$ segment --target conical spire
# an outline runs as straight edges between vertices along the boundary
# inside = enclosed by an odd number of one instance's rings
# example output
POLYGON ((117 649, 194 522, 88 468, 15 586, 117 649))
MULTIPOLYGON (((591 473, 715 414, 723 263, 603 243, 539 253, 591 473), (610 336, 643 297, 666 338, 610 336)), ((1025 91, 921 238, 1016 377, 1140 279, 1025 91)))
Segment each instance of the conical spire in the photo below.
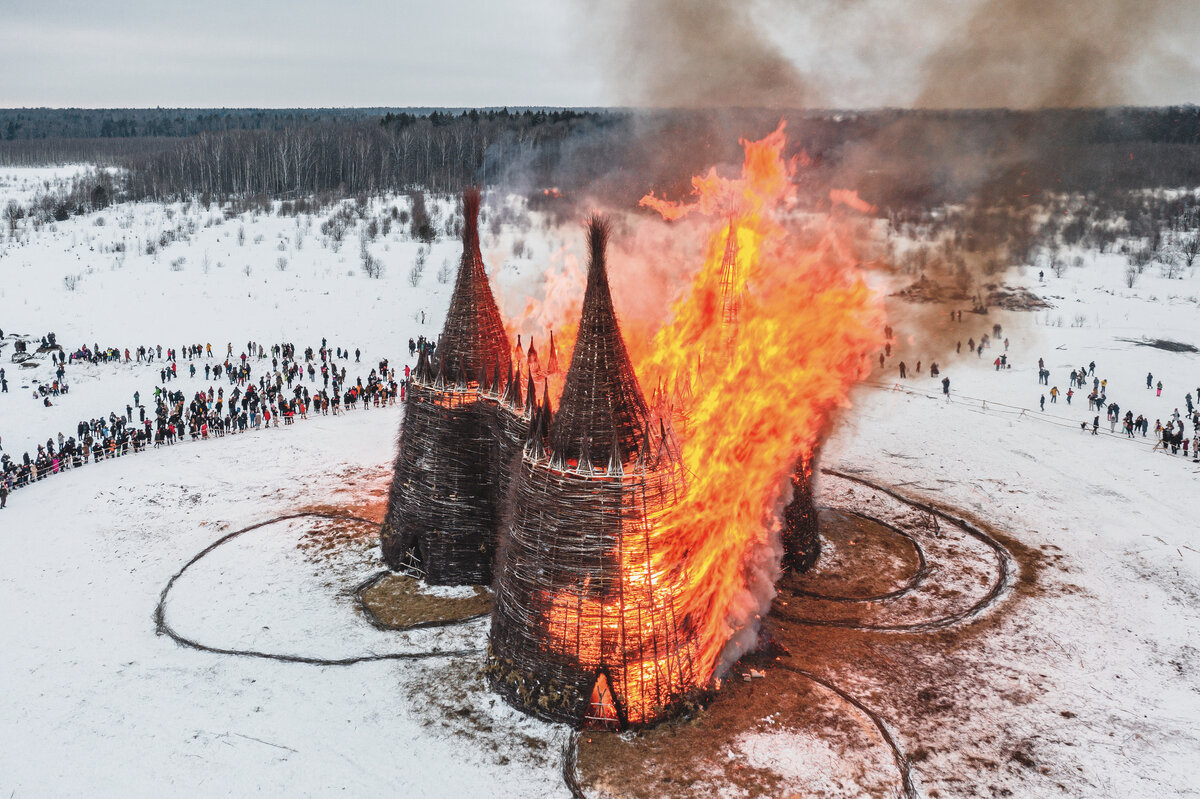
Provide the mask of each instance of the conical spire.
POLYGON ((547 374, 557 374, 560 370, 557 352, 555 344, 553 331, 551 328, 550 336, 549 352, 547 366, 547 374))
POLYGON ((578 452, 586 438, 592 438, 592 447, 602 452, 612 450, 615 441, 626 458, 639 448, 639 440, 649 421, 649 411, 632 366, 614 310, 606 269, 606 249, 609 227, 604 220, 594 217, 587 223, 590 257, 588 277, 578 334, 558 411, 549 438, 551 449, 568 453, 578 452))
POLYGON ((533 412, 536 407, 536 387, 533 378, 532 371, 530 371, 528 375, 528 384, 526 393, 527 399, 527 408, 529 411, 530 418, 533 418, 533 412))
POLYGON ((521 378, 519 364, 516 368, 515 378, 511 362, 509 363, 509 376, 503 399, 504 403, 509 406, 516 409, 522 409, 524 406, 521 389, 521 378))
POLYGON ((445 324, 439 340, 438 351, 450 353, 452 364, 460 357, 466 365, 465 375, 474 376, 487 361, 506 364, 511 361, 509 344, 495 299, 491 291, 479 244, 478 221, 480 197, 478 189, 470 189, 463 194, 464 225, 462 238, 463 250, 459 269, 445 324))
POLYGON ((622 453, 618 441, 616 434, 614 432, 612 443, 612 449, 606 473, 610 476, 621 476, 624 474, 622 453))
POLYGON ((591 459, 590 446, 590 438, 584 440, 577 464, 577 470, 586 475, 592 475, 594 471, 591 459))

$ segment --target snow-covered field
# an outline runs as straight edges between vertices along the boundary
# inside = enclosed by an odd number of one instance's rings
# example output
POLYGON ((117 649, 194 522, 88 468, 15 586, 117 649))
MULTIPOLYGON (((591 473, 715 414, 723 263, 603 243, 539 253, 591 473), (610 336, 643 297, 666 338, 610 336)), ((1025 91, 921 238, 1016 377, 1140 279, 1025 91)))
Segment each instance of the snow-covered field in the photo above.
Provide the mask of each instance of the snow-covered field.
MULTIPOLYGON (((478 655, 439 655, 485 645, 486 621, 446 633, 382 634, 353 611, 349 591, 376 566, 377 549, 355 549, 325 571, 295 547, 308 528, 304 519, 268 525, 238 537, 184 573, 165 602, 166 619, 176 632, 210 647, 326 659, 369 658, 340 666, 198 652, 156 633, 154 612, 164 586, 193 556, 227 533, 314 505, 370 506, 386 489, 399 407, 305 420, 294 426, 157 450, 61 474, 14 493, 0 517, 0 685, 0 792, 15 796, 318 795, 384 790, 412 796, 565 796, 560 751, 568 731, 524 718, 490 695, 477 675, 478 655)), ((984 518, 1042 557, 1036 593, 1010 597, 987 613, 988 628, 960 653, 984 673, 953 717, 911 722, 902 701, 920 676, 856 677, 851 663, 838 673, 889 721, 906 751, 932 752, 912 768, 922 795, 1186 796, 1200 794, 1200 653, 1190 634, 1200 620, 1200 545, 1195 543, 1197 463, 1154 450, 1153 426, 1200 389, 1200 357, 1125 342, 1148 335, 1200 345, 1200 277, 1167 280, 1151 269, 1127 289, 1122 258, 1086 253, 1085 264, 1039 282, 1036 269, 1008 276, 1056 305, 1040 313, 967 314, 933 336, 895 323, 900 344, 886 367, 858 390, 823 455, 824 462, 984 518), (1092 417, 1083 392, 1054 404, 1036 376, 1040 357, 1063 392, 1070 369, 1093 362, 1113 401, 1152 421, 1147 439, 1080 430, 1092 417), (1012 369, 994 371, 999 340, 979 358, 965 350, 1001 323, 1012 369), (926 365, 934 359, 953 383, 948 402, 926 365), (1014 766, 1004 758, 1016 742, 1037 767, 1014 766), (921 374, 898 380, 897 360, 923 361, 921 374), (1161 397, 1145 387, 1147 371, 1165 384, 1161 397)), ((362 274, 359 234, 350 231, 335 252, 320 231, 322 218, 247 213, 227 219, 218 207, 125 205, 0 239, 0 330, 39 337, 52 330, 65 347, 210 344, 219 355, 248 341, 362 349, 362 375, 380 358, 406 363, 409 337, 437 335, 452 285, 436 276, 443 263, 456 264, 460 244, 444 235, 431 245, 415 287, 409 274, 422 246, 397 227, 367 244, 385 268, 380 280, 362 274), (166 230, 177 239, 146 253, 166 230)), ((51 368, 20 369, 0 350, 11 390, 0 398, 3 450, 15 456, 85 418, 122 410, 136 389, 148 398, 160 365, 69 366, 70 392, 48 409, 30 395, 51 368)), ((485 235, 484 250, 509 314, 519 312, 530 280, 575 234, 541 228, 535 219, 485 235)), ((811 777, 838 756, 826 743, 782 729, 747 738, 738 758, 792 777, 798 795, 858 795, 811 777)), ((0 203, 34 196, 43 171, 0 169, 0 203)), ((186 378, 183 359, 176 387, 188 393, 213 382, 186 378)), ((430 201, 443 224, 453 205, 430 201)))

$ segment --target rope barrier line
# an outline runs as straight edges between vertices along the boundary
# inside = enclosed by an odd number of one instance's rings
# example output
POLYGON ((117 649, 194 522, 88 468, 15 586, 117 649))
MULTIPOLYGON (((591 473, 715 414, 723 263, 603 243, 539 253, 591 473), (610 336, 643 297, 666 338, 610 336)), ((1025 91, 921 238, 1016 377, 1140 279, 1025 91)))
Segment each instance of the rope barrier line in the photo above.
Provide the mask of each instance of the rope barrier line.
MULTIPOLYGON (((270 653, 252 650, 238 650, 211 646, 180 634, 166 621, 166 604, 170 592, 179 578, 197 562, 222 545, 242 535, 273 524, 304 518, 321 518, 338 521, 350 521, 375 526, 375 521, 351 515, 316 512, 302 512, 278 516, 228 533, 210 544, 194 556, 171 577, 162 590, 153 615, 156 634, 168 636, 179 645, 209 653, 274 660, 284 662, 326 666, 345 666, 359 663, 392 660, 418 660, 434 658, 472 656, 483 654, 483 648, 378 654, 331 659, 303 655, 270 653)), ((462 624, 472 620, 465 619, 454 623, 462 624)))
POLYGON ((965 609, 937 619, 927 621, 893 625, 865 625, 846 620, 828 620, 810 619, 772 609, 772 613, 782 619, 801 624, 876 632, 904 634, 928 632, 944 629, 972 619, 992 606, 1011 589, 1015 561, 1009 551, 1000 541, 969 523, 938 506, 909 497, 865 478, 827 468, 821 468, 822 473, 860 484, 888 495, 899 501, 918 508, 936 517, 940 517, 958 526, 991 549, 997 561, 997 576, 984 596, 965 609))

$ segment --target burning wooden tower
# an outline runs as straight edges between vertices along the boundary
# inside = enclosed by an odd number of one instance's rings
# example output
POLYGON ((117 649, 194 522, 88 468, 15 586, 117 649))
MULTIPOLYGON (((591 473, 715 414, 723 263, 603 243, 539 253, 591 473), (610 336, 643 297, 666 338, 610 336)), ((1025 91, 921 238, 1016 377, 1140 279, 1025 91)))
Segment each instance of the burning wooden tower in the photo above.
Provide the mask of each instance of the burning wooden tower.
POLYGON ((517 708, 546 719, 580 725, 623 727, 652 723, 672 714, 696 689, 695 644, 688 621, 675 611, 687 564, 662 564, 655 559, 656 516, 679 500, 684 487, 679 448, 665 420, 653 419, 633 370, 614 311, 605 267, 607 224, 593 218, 588 227, 590 261, 581 321, 558 412, 552 415, 548 400, 540 407, 512 487, 511 514, 501 535, 487 672, 495 689, 517 708))
MULTIPOLYGON (((782 537, 783 551, 782 565, 785 570, 806 571, 814 565, 820 556, 820 541, 817 510, 814 503, 813 482, 816 452, 808 456, 802 456, 797 462, 790 477, 794 497, 784 510, 782 537)), ((738 265, 738 233, 735 221, 731 219, 722 260, 720 281, 722 317, 728 350, 733 351, 738 331, 745 282, 738 265)))
MULTIPOLYGON (((384 559, 392 569, 416 568, 430 584, 482 584, 491 583, 501 475, 505 443, 496 433, 500 375, 510 376, 504 396, 519 415, 522 404, 518 376, 512 377, 511 348, 489 283, 480 250, 478 227, 480 196, 476 189, 464 194, 463 251, 451 302, 435 355, 422 353, 410 382, 387 512, 380 534, 384 559)), ((509 422, 523 432, 522 420, 517 416, 509 422)))

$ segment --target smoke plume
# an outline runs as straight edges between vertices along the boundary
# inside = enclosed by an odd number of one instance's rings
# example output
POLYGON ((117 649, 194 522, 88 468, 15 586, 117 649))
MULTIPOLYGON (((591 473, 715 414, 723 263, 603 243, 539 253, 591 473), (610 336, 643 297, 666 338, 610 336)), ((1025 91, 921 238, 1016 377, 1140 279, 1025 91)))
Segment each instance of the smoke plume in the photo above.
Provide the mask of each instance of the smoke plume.
POLYGON ((701 4, 688 0, 621 0, 603 9, 618 8, 618 15, 611 19, 615 41, 605 56, 610 63, 615 85, 623 100, 635 105, 676 108, 755 107, 796 107, 817 105, 818 96, 791 60, 769 38, 754 14, 755 4, 741 0, 709 0, 701 4))
POLYGON ((1156 53, 1160 39, 1185 5, 1179 0, 1153 0, 1144 3, 1127 0, 1093 0, 1084 4, 1030 0, 984 0, 975 10, 963 31, 953 31, 925 63, 924 85, 914 104, 922 108, 1004 107, 1021 108, 1104 106, 1137 101, 1129 75, 1137 60, 1156 53))

